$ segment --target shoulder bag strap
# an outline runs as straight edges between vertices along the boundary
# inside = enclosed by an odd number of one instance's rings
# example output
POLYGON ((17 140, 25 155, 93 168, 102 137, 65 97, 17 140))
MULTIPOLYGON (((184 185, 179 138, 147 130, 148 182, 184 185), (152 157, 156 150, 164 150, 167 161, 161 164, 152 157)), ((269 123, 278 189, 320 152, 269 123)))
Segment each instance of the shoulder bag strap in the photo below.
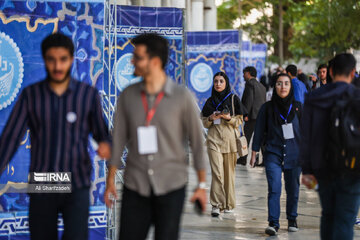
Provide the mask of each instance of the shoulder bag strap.
MULTIPOLYGON (((233 93, 232 98, 232 106, 233 116, 235 116, 235 112, 234 101, 234 96, 235 96, 233 93)), ((241 136, 244 135, 244 121, 241 125, 240 123, 241 126, 242 134, 240 134, 241 136)))

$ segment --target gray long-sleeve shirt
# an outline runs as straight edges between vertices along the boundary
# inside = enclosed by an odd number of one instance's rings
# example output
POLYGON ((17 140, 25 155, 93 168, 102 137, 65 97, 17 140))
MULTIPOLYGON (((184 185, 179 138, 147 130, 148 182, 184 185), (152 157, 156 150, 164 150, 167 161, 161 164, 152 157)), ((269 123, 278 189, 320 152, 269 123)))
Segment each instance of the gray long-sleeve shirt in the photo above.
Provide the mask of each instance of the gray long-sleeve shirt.
POLYGON ((194 166, 196 170, 201 170, 205 169, 205 162, 204 145, 201 131, 202 127, 200 119, 200 115, 192 95, 185 87, 177 85, 168 78, 165 85, 164 90, 165 95, 157 108, 150 125, 156 126, 157 130, 158 151, 156 154, 144 155, 140 155, 138 149, 137 128, 145 125, 145 120, 146 116, 141 98, 141 92, 144 91, 144 83, 142 82, 132 85, 125 89, 118 99, 114 122, 112 159, 109 164, 119 168, 122 167, 121 157, 125 146, 128 146, 128 154, 124 176, 124 183, 126 187, 144 196, 150 196, 152 188, 155 195, 162 195, 182 187, 186 184, 188 175, 187 168, 188 168, 185 149, 185 143, 189 140, 193 152, 194 166))

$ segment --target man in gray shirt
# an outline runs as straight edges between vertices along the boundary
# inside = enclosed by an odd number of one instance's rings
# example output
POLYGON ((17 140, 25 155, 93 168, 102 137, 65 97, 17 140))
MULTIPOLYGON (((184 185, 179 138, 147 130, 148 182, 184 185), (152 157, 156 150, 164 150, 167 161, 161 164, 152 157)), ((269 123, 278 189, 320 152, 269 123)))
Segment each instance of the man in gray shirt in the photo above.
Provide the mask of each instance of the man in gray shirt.
POLYGON ((122 201, 120 233, 120 239, 124 240, 131 239, 146 239, 150 225, 155 224, 155 239, 178 240, 179 225, 185 197, 185 190, 187 182, 187 160, 184 146, 188 140, 193 151, 194 166, 197 172, 199 184, 191 200, 193 202, 198 201, 203 212, 207 203, 205 185, 205 172, 204 149, 199 114, 194 99, 191 94, 185 87, 177 85, 167 76, 164 70, 168 56, 168 44, 167 40, 153 33, 138 35, 131 41, 135 48, 132 62, 135 67, 135 75, 143 77, 143 81, 128 87, 118 98, 114 122, 112 155, 105 194, 105 202, 109 208, 112 204, 109 194, 117 197, 114 182, 114 178, 117 168, 123 167, 121 159, 124 148, 127 145, 128 151, 127 162, 124 175, 124 185, 122 201))

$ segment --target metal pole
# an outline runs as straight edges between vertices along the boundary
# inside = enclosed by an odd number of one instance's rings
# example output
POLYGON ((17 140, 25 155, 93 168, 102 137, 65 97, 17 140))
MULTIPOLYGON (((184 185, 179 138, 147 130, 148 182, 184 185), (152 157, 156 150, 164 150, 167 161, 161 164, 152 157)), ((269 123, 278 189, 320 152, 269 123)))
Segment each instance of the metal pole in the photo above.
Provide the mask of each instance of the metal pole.
POLYGON ((109 130, 111 129, 111 59, 112 51, 111 32, 111 0, 106 0, 108 8, 108 22, 107 27, 108 27, 106 35, 107 33, 108 37, 108 90, 108 106, 109 112, 108 116, 109 130))
MULTIPOLYGON (((113 115, 115 110, 117 94, 117 87, 116 83, 117 79, 117 44, 118 46, 117 37, 117 8, 116 1, 114 5, 115 8, 114 12, 115 16, 114 27, 114 35, 115 33, 114 40, 114 51, 115 55, 114 60, 114 67, 115 65, 113 77, 114 85, 114 106, 112 114, 113 115)), ((113 116, 112 119, 113 121, 113 116)))
POLYGON ((182 60, 182 67, 183 65, 182 74, 182 84, 186 86, 186 87, 188 86, 187 77, 187 41, 187 37, 185 29, 186 20, 185 9, 182 9, 183 19, 183 25, 182 30, 183 28, 183 32, 182 55, 183 53, 182 60))

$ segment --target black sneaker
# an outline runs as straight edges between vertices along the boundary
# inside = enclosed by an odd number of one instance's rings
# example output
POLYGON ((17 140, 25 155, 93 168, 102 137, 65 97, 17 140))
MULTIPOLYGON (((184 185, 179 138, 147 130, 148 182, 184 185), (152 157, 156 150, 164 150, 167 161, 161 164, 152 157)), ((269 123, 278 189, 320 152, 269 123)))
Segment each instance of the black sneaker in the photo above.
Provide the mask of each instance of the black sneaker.
POLYGON ((264 167, 265 166, 264 161, 256 166, 260 167, 264 167))
POLYGON ((288 231, 291 232, 297 232, 299 230, 297 225, 297 221, 295 220, 288 220, 288 231))
POLYGON ((212 209, 211 213, 212 217, 218 217, 220 214, 220 209, 217 207, 213 206, 212 209))
POLYGON ((255 164, 253 165, 258 166, 259 166, 259 154, 256 154, 256 157, 255 164))
POLYGON ((265 229, 265 233, 271 236, 273 236, 277 234, 279 227, 276 226, 270 223, 268 227, 265 229))
POLYGON ((244 167, 247 163, 247 155, 243 157, 239 157, 237 160, 237 164, 242 165, 244 165, 244 167))

